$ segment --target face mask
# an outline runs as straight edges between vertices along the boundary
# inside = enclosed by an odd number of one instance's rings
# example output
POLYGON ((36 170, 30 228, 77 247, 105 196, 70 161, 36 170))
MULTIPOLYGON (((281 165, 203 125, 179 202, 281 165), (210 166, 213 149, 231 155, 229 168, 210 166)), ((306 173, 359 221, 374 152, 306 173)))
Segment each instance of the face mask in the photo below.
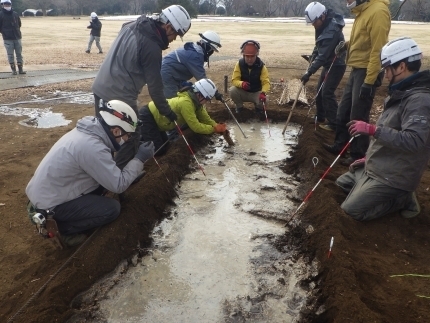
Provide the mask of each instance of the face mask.
POLYGON ((118 143, 121 147, 123 145, 125 141, 124 141, 122 137, 121 136, 120 142, 118 143))
POLYGON ((356 7, 357 3, 355 0, 353 3, 349 4, 347 2, 346 7, 350 10, 356 7))
POLYGON ((3 8, 8 11, 11 11, 12 6, 11 8, 11 6, 7 7, 4 6, 3 8))

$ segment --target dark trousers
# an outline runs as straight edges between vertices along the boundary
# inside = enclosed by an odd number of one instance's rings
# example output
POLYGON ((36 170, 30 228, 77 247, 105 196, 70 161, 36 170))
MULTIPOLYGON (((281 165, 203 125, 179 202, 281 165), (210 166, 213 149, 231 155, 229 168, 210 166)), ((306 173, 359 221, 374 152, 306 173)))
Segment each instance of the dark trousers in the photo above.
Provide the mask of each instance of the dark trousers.
POLYGON ((115 220, 119 216, 121 207, 119 202, 117 200, 96 194, 90 193, 77 198, 68 202, 56 206, 53 210, 54 214, 53 218, 56 220, 60 233, 66 235, 80 233, 109 223, 115 220))
MULTIPOLYGON (((373 87, 372 95, 362 99, 359 98, 360 89, 365 80, 367 69, 363 68, 353 68, 347 81, 341 101, 338 107, 336 121, 336 129, 335 144, 339 149, 343 148, 350 138, 348 130, 347 123, 352 120, 361 120, 369 123, 370 108, 371 109, 377 87, 381 84, 382 74, 378 76, 378 78, 373 87)), ((353 140, 350 147, 350 154, 353 159, 359 159, 365 156, 365 154, 369 145, 369 136, 359 136, 353 140)))
POLYGON ((159 151, 155 154, 158 156, 164 154, 167 150, 168 145, 165 145, 162 149, 158 150, 167 140, 168 142, 168 137, 165 131, 160 131, 156 122, 154 118, 147 105, 145 105, 139 110, 139 114, 138 116, 141 122, 141 136, 140 140, 145 142, 146 141, 151 141, 154 143, 154 147, 155 151, 159 151))
POLYGON ((334 127, 336 124, 336 117, 337 113, 338 105, 336 98, 335 91, 339 84, 342 79, 346 69, 346 65, 333 65, 330 70, 324 67, 322 70, 321 75, 318 82, 317 91, 322 87, 318 94, 316 98, 316 112, 317 120, 321 122, 327 119, 328 120, 328 124, 334 127), (324 81, 324 85, 322 85, 324 81))
MULTIPOLYGON (((141 126, 136 126, 136 132, 122 145, 120 149, 116 154, 114 159, 118 168, 123 169, 128 163, 128 162, 134 158, 136 154, 140 144, 140 136, 141 126)), ((100 118, 99 107, 101 98, 95 94, 93 94, 95 99, 95 115, 100 118)), ((131 106, 136 113, 137 115, 137 106, 131 106)))
POLYGON ((341 207, 346 213, 356 220, 361 221, 365 221, 372 220, 393 212, 405 209, 407 204, 410 199, 410 192, 390 187, 373 179, 367 175, 363 167, 356 170, 354 173, 348 172, 342 175, 336 180, 336 184, 344 190, 348 195, 341 207))

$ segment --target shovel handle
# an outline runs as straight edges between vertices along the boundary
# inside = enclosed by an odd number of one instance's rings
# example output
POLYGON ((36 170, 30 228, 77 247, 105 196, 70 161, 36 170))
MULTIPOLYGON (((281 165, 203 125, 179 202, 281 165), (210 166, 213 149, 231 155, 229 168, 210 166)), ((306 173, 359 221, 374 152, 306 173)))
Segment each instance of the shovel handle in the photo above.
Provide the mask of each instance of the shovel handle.
POLYGON ((285 125, 282 132, 282 134, 283 136, 287 128, 291 118, 292 114, 297 102, 301 92, 304 86, 302 83, 301 86, 296 96, 295 100, 291 109, 285 125))

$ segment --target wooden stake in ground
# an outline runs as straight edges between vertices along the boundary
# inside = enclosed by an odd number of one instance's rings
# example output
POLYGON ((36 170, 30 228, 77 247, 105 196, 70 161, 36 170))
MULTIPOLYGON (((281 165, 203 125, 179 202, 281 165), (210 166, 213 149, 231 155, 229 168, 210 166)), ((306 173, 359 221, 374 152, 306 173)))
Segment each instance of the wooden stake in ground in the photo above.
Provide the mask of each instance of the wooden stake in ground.
POLYGON ((301 92, 304 86, 304 84, 301 84, 299 91, 297 93, 295 100, 291 109, 285 125, 282 132, 282 134, 283 136, 286 130, 292 115, 293 111, 295 107, 301 92))

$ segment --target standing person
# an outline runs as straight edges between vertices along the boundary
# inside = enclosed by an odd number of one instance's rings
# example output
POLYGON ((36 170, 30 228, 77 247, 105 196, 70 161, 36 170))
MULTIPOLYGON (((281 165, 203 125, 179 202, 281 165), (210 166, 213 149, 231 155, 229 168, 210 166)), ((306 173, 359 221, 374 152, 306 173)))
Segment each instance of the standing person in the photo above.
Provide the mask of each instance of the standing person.
POLYGON ((91 50, 92 44, 94 40, 96 41, 96 45, 99 50, 99 54, 103 54, 102 48, 100 44, 100 40, 101 34, 102 24, 99 20, 97 15, 95 12, 91 12, 90 18, 91 16, 90 25, 86 28, 91 29, 90 36, 86 52, 87 53, 89 54, 91 50))
POLYGON ((11 0, 1 0, 2 9, 0 12, 0 32, 2 35, 7 54, 9 64, 12 70, 12 75, 17 75, 16 67, 15 62, 15 54, 16 56, 16 61, 18 66, 19 74, 27 74, 23 69, 22 44, 21 41, 22 36, 20 31, 21 25, 21 21, 18 13, 12 10, 12 5, 11 0))
POLYGON ((162 61, 161 74, 163 80, 164 92, 167 99, 172 98, 176 96, 178 91, 183 87, 184 83, 194 77, 197 81, 206 77, 204 66, 204 63, 207 62, 209 67, 209 57, 221 47, 220 37, 215 31, 207 31, 199 34, 202 39, 194 43, 192 42, 187 42, 184 46, 173 51, 164 57, 162 61))
POLYGON ((78 121, 76 127, 57 141, 43 159, 35 172, 26 189, 26 193, 30 201, 28 207, 29 217, 38 212, 44 215, 52 214, 61 234, 60 241, 67 246, 72 246, 82 243, 86 237, 84 232, 111 222, 119 216, 121 207, 119 201, 102 195, 105 189, 115 193, 123 193, 142 172, 145 161, 153 157, 154 149, 153 143, 142 143, 133 159, 121 170, 116 165, 112 157, 112 152, 117 151, 120 147, 136 129, 137 116, 133 109, 122 101, 112 100, 102 106, 100 110, 100 117, 84 117, 78 121))
MULTIPOLYGON (((142 15, 136 21, 125 23, 116 39, 113 43, 101 66, 92 86, 95 99, 95 113, 99 114, 99 104, 101 99, 105 102, 114 99, 119 99, 132 107, 137 112, 137 98, 144 85, 148 85, 149 94, 160 112, 163 115, 173 122, 177 117, 168 104, 163 91, 163 85, 160 71, 162 59, 162 50, 167 49, 169 44, 179 36, 184 36, 191 26, 191 19, 188 13, 182 6, 172 5, 162 10, 161 14, 149 17, 142 15)), ((140 136, 136 135, 125 143, 115 158, 120 168, 124 167, 134 155, 138 146, 140 136)))
MULTIPOLYGON (((226 125, 218 123, 211 118, 207 112, 204 104, 211 100, 213 97, 217 97, 217 90, 215 84, 209 79, 201 79, 191 86, 184 88, 182 92, 177 93, 178 96, 168 100, 169 105, 178 117, 177 123, 180 127, 186 125, 196 133, 203 134, 222 133, 226 131, 226 125)), ((161 115, 153 101, 139 110, 139 118, 142 123, 142 133, 141 140, 154 142, 156 152, 168 140, 166 132, 175 128, 175 124, 166 117, 161 115)), ((161 155, 168 149, 166 145, 157 153, 161 155)))
POLYGON ((373 138, 365 158, 356 161, 350 165, 350 171, 342 175, 336 180, 336 184, 349 194, 341 206, 344 211, 355 219, 360 221, 371 220, 399 210, 401 215, 405 218, 411 218, 417 216, 420 212, 420 208, 415 191, 426 168, 430 157, 430 70, 420 72, 422 53, 415 41, 408 37, 402 37, 391 41, 382 48, 381 59, 382 66, 385 70, 385 76, 389 83, 389 94, 384 103, 384 110, 375 125, 358 120, 351 121, 348 125, 351 136, 359 135, 373 138))
POLYGON ((260 45, 257 41, 251 40, 246 40, 240 47, 241 53, 243 57, 235 65, 232 77, 232 82, 233 86, 229 88, 229 94, 236 106, 236 113, 240 113, 243 109, 243 102, 250 102, 254 104, 255 110, 260 117, 264 115, 262 107, 262 103, 265 103, 267 99, 266 94, 270 89, 270 83, 268 71, 262 60, 258 57, 260 50, 260 45))
MULTIPOLYGON (((377 87, 381 85, 383 74, 379 73, 381 68, 379 55, 382 48, 388 41, 388 36, 391 25, 391 21, 388 0, 347 0, 347 6, 356 17, 353 24, 349 42, 340 42, 336 48, 335 53, 340 56, 345 50, 347 54, 347 65, 352 68, 339 106, 336 121, 336 134, 334 144, 323 144, 324 148, 331 153, 338 155, 350 138, 346 124, 351 120, 360 120, 368 122, 371 108, 377 87)), ((350 157, 340 163, 348 165, 354 161, 363 157, 369 145, 369 137, 361 136, 352 141, 350 148, 350 157)))
POLYGON ((323 67, 318 83, 317 88, 318 94, 316 98, 316 116, 319 127, 325 130, 332 131, 336 130, 336 116, 338 107, 335 92, 346 70, 345 59, 344 55, 338 56, 334 52, 336 47, 339 42, 344 41, 343 28, 345 25, 342 15, 335 13, 332 9, 328 9, 319 2, 312 2, 305 8, 305 15, 306 23, 314 25, 315 31, 315 47, 311 55, 310 65, 307 71, 301 78, 302 83, 305 84, 309 81, 311 75, 315 74, 320 67, 323 67), (327 119, 327 124, 320 124, 326 121, 327 119), (324 86, 320 89, 324 81, 324 86))

